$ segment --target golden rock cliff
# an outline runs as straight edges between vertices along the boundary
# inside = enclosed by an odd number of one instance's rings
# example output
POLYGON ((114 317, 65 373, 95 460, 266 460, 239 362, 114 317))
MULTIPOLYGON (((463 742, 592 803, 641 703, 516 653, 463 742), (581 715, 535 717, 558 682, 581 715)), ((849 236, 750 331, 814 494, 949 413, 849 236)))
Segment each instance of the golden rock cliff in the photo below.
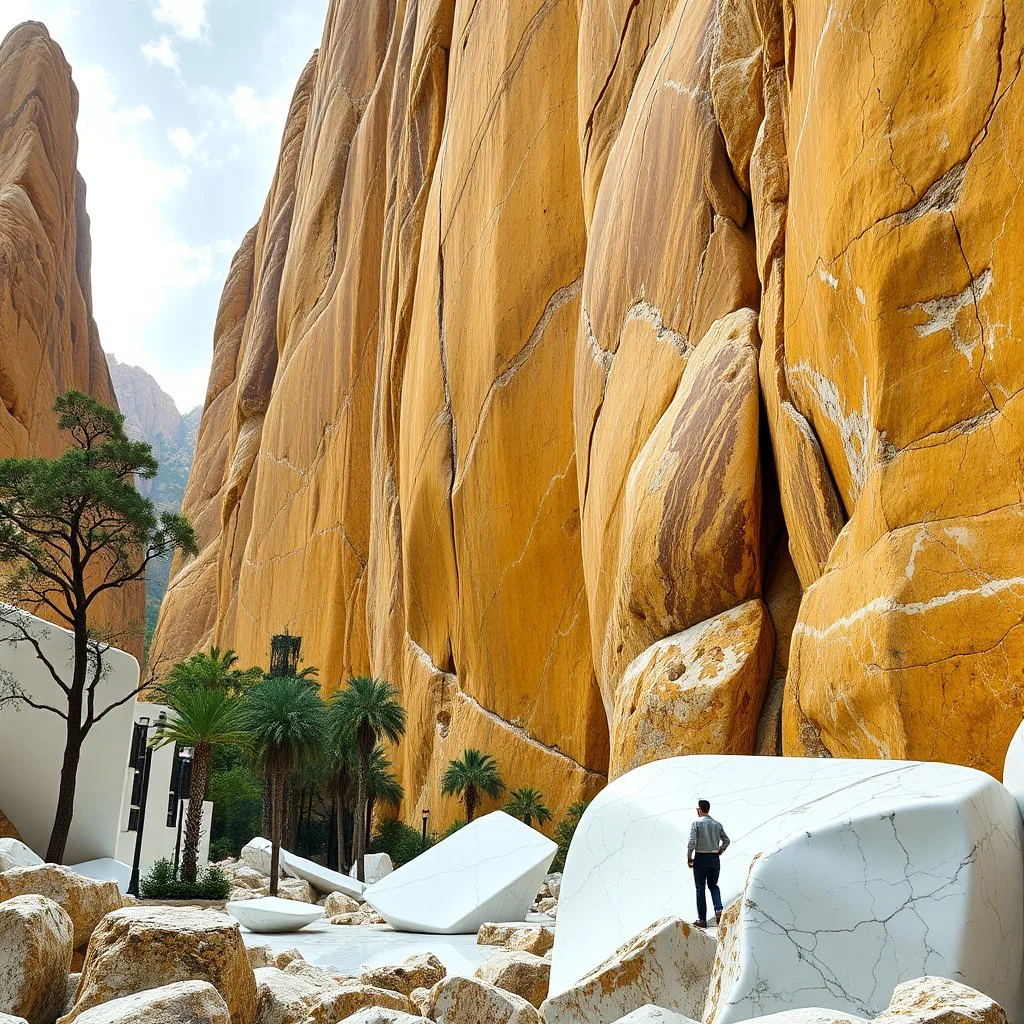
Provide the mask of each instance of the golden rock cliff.
MULTIPOLYGON (((78 94, 62 52, 41 23, 27 22, 13 29, 0 45, 0 400, 0 456, 57 455, 64 445, 52 411, 56 397, 70 388, 86 392, 115 409, 117 402, 92 312, 91 281, 91 247, 85 183, 76 170, 78 94)), ((117 628, 116 643, 141 658, 144 627, 144 595, 142 582, 121 589, 102 605, 103 620, 117 628)))
POLYGON ((265 663, 272 632, 296 632, 328 692, 350 673, 373 672, 400 686, 411 726, 398 754, 410 818, 438 805, 440 771, 468 745, 496 755, 509 784, 540 788, 556 813, 633 765, 675 753, 718 751, 947 759, 996 771, 1022 712, 1024 585, 1019 554, 1024 483, 1018 235, 1021 172, 1016 159, 1024 14, 984 0, 939 13, 904 0, 883 16, 849 0, 334 0, 320 49, 300 76, 265 211, 235 257, 218 314, 207 403, 185 506, 202 536, 199 557, 176 566, 153 646, 156 670, 210 642, 236 647, 244 663, 265 663))

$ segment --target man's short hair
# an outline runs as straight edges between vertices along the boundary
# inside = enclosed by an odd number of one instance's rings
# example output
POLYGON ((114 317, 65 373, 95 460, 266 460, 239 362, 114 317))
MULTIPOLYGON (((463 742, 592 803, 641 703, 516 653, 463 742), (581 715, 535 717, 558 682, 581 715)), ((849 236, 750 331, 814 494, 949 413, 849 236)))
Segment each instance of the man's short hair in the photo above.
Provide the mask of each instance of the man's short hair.
POLYGON ((711 806, 709 801, 705 799, 698 800, 698 805, 699 809, 705 813, 709 813, 711 806))

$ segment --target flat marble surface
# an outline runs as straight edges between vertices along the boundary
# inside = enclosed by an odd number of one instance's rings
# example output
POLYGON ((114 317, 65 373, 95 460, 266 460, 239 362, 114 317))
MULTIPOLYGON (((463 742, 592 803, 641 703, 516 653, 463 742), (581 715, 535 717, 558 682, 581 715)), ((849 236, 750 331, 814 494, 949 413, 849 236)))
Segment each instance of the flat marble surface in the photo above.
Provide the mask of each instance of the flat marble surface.
POLYGON ((706 798, 733 841, 722 861, 721 888, 726 905, 740 895, 750 873, 743 908, 728 954, 715 1024, 725 1024, 796 1007, 827 1006, 870 1018, 885 1009, 896 983, 931 973, 964 981, 997 999, 1018 1021, 1024 944, 1024 826, 1012 794, 988 775, 958 766, 909 762, 824 759, 693 756, 656 761, 621 776, 600 793, 582 818, 570 850, 562 883, 550 991, 563 992, 653 920, 670 913, 692 920, 696 914, 692 874, 686 867, 686 843, 698 798, 706 798))
POLYGON ((504 812, 496 811, 480 817, 365 890, 364 897, 390 925, 399 930, 445 934, 473 934, 487 921, 524 921, 558 847, 543 834, 504 812))
POLYGON ((496 947, 477 945, 475 935, 456 935, 444 936, 398 932, 386 925, 352 926, 337 926, 321 919, 297 932, 277 935, 242 932, 246 946, 269 944, 276 954, 296 947, 310 963, 353 977, 368 968, 400 963, 413 954, 434 953, 445 966, 449 974, 472 977, 477 967, 497 951, 496 947))
POLYGON ((126 893, 130 882, 132 869, 130 865, 125 864, 112 858, 103 858, 76 864, 70 866, 70 870, 89 878, 102 881, 113 881, 117 883, 122 894, 126 893))

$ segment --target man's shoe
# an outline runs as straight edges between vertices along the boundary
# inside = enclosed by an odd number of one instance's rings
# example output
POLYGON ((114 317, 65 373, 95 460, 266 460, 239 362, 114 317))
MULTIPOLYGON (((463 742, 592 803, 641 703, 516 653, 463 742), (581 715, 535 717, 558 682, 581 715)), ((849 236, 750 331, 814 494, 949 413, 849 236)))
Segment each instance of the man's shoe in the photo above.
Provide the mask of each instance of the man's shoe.
POLYGON ((704 929, 708 927, 707 921, 696 920, 693 922, 693 926, 704 929))

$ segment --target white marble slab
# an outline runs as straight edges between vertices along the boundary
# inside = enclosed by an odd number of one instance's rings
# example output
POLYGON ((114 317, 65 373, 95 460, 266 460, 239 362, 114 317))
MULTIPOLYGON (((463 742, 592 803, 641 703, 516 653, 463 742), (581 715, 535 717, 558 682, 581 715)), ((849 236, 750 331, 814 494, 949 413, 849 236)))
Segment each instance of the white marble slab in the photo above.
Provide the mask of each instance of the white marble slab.
POLYGON ((1003 777, 1003 784, 1013 795, 1024 814, 1024 721, 1016 731, 1010 743, 1004 760, 1003 777))
POLYGON ((240 850, 240 861, 269 878, 271 871, 272 845, 271 841, 262 837, 254 837, 240 850))
POLYGON ((101 858, 91 861, 70 865, 70 869, 76 873, 95 880, 116 882, 122 894, 127 893, 132 871, 131 866, 112 858, 101 858))
POLYGON ((715 1024, 725 1024, 798 1007, 826 1006, 871 1018, 886 1008, 896 983, 929 974, 963 981, 1001 1002, 1012 1019, 1020 1020, 1022 958, 1024 954, 1024 825, 1010 792, 986 774, 956 766, 907 762, 821 759, 697 756, 667 759, 642 766, 612 782, 591 804, 576 831, 563 875, 550 992, 564 991, 657 917, 672 913, 692 920, 696 912, 692 874, 686 867, 686 843, 697 800, 706 797, 733 841, 722 862, 721 887, 725 905, 747 891, 723 974, 715 1024))
POLYGON ((262 934, 269 933, 276 934, 294 932, 322 918, 324 914, 323 907, 297 901, 268 896, 255 899, 227 902, 226 912, 251 932, 262 934))
POLYGON ((525 921, 557 849, 556 844, 539 832, 502 811, 496 811, 475 820, 368 888, 364 898, 397 930, 443 934, 468 934, 489 921, 525 921))
MULTIPOLYGON (((387 853, 367 853, 364 857, 364 879, 366 885, 373 884, 392 872, 394 868, 391 858, 387 853)), ((357 865, 353 864, 348 874, 352 879, 357 879, 357 865)))
POLYGON ((305 880, 320 893, 325 895, 336 892, 342 893, 361 902, 367 883, 329 869, 310 860, 282 850, 282 861, 286 874, 305 880))
POLYGON ((41 865, 45 862, 25 844, 16 839, 4 837, 0 839, 0 872, 19 867, 32 867, 41 865))

